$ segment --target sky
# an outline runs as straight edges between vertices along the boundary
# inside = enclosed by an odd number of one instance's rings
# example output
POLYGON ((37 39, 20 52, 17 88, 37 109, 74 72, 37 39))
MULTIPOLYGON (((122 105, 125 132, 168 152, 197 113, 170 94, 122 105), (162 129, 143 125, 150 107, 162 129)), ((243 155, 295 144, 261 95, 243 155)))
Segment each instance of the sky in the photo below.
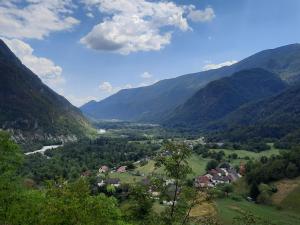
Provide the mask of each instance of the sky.
POLYGON ((38 75, 44 82, 75 105, 79 106, 91 100, 100 100, 115 93, 121 89, 138 87, 150 85, 160 80, 195 72, 217 68, 235 63, 244 58, 262 50, 300 42, 300 0, 294 0, 0 0, 0 36, 25 65, 38 75))

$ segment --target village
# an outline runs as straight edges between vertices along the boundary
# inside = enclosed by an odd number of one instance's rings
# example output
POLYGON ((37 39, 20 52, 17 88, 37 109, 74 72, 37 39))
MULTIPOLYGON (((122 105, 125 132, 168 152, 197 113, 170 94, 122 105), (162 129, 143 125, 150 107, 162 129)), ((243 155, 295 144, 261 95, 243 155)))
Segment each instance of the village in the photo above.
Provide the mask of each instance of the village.
MULTIPOLYGON (((193 178, 193 186, 199 191, 203 191, 207 189, 215 188, 219 185, 225 184, 229 184, 235 182, 242 177, 245 172, 245 166, 241 163, 238 171, 234 168, 228 163, 221 163, 219 166, 206 172, 205 174, 199 175, 193 178)), ((118 178, 118 174, 120 176, 127 173, 132 173, 132 171, 128 170, 127 166, 119 166, 119 167, 110 169, 107 165, 102 165, 99 169, 97 175, 99 179, 97 183, 98 188, 107 190, 112 188, 117 189, 123 188, 121 187, 127 183, 127 182, 118 178)), ((163 177, 159 177, 162 182, 164 193, 161 193, 159 188, 151 183, 154 176, 142 174, 138 175, 142 177, 137 182, 144 186, 146 186, 153 199, 158 200, 164 205, 168 205, 172 204, 171 196, 175 189, 174 180, 170 179, 164 179, 163 177)))

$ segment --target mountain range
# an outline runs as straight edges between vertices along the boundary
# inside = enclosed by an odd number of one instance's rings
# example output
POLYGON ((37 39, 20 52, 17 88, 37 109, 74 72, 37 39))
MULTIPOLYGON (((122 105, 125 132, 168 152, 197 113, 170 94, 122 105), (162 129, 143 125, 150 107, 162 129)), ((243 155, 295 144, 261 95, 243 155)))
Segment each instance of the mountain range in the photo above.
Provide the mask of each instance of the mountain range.
MULTIPOLYGON (((80 108, 84 114, 93 119, 116 119, 130 121, 155 122, 169 128, 209 133, 216 138, 236 141, 255 137, 278 138, 300 137, 300 107, 300 44, 294 44, 260 52, 233 65, 218 69, 191 74, 160 81, 150 86, 123 90, 99 102, 91 101, 80 108)), ((48 87, 14 55, 4 42, 0 40, 0 129, 11 130, 17 136, 21 138, 41 139, 51 137, 62 137, 73 138, 88 136, 94 132, 90 124, 81 111, 48 87)))
POLYGON ((25 66, 20 61, 6 45, 1 39, 0 41, 0 129, 10 130, 14 132, 16 136, 41 139, 49 137, 68 137, 75 138, 87 135, 92 129, 89 123, 82 114, 80 110, 72 105, 63 97, 56 93, 43 83, 37 75, 36 75, 25 66))
POLYGON ((287 144, 294 142, 300 143, 300 84, 296 84, 285 89, 281 92, 273 96, 246 104, 219 120, 214 121, 213 123, 206 127, 206 131, 215 132, 214 137, 234 141, 246 141, 250 139, 269 138, 273 138, 280 139, 287 144))
POLYGON ((160 122, 168 114, 189 101, 199 90, 203 88, 212 81, 217 80, 221 78, 230 76, 235 73, 244 70, 255 68, 260 68, 275 74, 287 84, 293 84, 300 80, 300 44, 293 44, 273 49, 265 50, 249 57, 233 65, 224 67, 218 69, 180 76, 175 78, 160 81, 150 86, 123 90, 99 102, 92 101, 82 106, 81 109, 86 116, 96 119, 115 119, 131 121, 156 122, 160 122))
POLYGON ((269 97, 274 95, 285 89, 287 85, 275 74, 260 68, 256 69, 243 70, 232 75, 232 76, 219 79, 210 83, 196 93, 185 103, 171 112, 170 114, 166 114, 166 119, 163 123, 170 127, 187 127, 191 129, 200 128, 205 126, 211 122, 222 118, 234 111, 244 104, 269 97))

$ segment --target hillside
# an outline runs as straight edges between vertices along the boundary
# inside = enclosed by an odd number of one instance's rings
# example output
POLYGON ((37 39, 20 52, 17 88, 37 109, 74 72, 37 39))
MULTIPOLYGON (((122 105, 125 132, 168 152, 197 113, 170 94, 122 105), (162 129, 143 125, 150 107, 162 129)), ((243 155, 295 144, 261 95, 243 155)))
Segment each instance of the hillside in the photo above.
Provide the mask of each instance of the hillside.
POLYGON ((184 104, 173 111, 167 118, 164 123, 168 126, 175 127, 180 127, 199 128, 204 126, 213 121, 224 117, 246 103, 271 96, 283 90, 286 86, 284 82, 274 74, 262 69, 252 69, 238 72, 229 77, 224 78, 211 82, 204 88, 200 90, 184 104))
POLYGON ((21 63, 21 62, 0 39, 0 128, 6 130, 13 130, 14 134, 21 139, 25 138, 42 140, 49 138, 54 138, 59 136, 63 136, 74 139, 74 138, 87 135, 91 128, 79 109, 70 104, 65 98, 56 93, 44 84, 37 76, 21 63))
POLYGON ((260 101, 245 105, 236 111, 230 114, 225 118, 220 121, 215 122, 214 124, 208 127, 208 130, 213 130, 217 132, 216 136, 234 141, 239 139, 239 141, 256 138, 284 138, 286 143, 291 141, 291 140, 299 142, 300 132, 299 128, 300 122, 300 85, 299 84, 289 88, 278 95, 260 101))
POLYGON ((158 122, 165 113, 165 112, 170 111, 183 104, 199 90, 210 82, 231 75, 236 72, 247 69, 256 68, 262 68, 279 75, 284 81, 291 84, 297 82, 300 78, 300 44, 293 44, 274 49, 266 50, 253 55, 231 66, 225 67, 218 69, 180 76, 175 78, 160 81, 150 86, 138 88, 122 90, 115 94, 99 102, 92 101, 82 106, 81 109, 86 115, 98 119, 116 119, 134 121, 138 120, 143 121, 158 122))

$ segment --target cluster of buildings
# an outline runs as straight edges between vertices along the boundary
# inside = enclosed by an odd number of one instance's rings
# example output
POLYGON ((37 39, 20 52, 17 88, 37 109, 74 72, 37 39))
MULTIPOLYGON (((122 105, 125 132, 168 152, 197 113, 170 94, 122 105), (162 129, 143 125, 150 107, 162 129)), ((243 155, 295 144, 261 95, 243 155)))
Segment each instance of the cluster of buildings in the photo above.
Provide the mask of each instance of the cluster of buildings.
POLYGON ((110 171, 110 170, 108 166, 104 165, 100 167, 98 171, 100 173, 108 173, 109 171, 112 173, 116 172, 119 173, 123 173, 127 172, 127 166, 121 166, 116 169, 114 169, 110 171))
MULTIPOLYGON (((121 185, 120 180, 119 178, 106 178, 108 179, 103 179, 99 182, 97 183, 98 187, 102 187, 107 185, 111 185, 115 187, 119 187, 121 185)), ((110 171, 109 167, 105 165, 104 165, 100 167, 98 171, 100 175, 101 174, 105 174, 110 172, 111 173, 117 172, 118 173, 123 173, 127 172, 127 166, 121 166, 117 168, 110 171)))
POLYGON ((235 181, 241 177, 242 175, 229 165, 228 164, 222 167, 218 167, 214 169, 211 169, 207 174, 200 176, 196 177, 195 182, 195 186, 198 188, 207 188, 214 187, 219 184, 230 183, 235 181))

